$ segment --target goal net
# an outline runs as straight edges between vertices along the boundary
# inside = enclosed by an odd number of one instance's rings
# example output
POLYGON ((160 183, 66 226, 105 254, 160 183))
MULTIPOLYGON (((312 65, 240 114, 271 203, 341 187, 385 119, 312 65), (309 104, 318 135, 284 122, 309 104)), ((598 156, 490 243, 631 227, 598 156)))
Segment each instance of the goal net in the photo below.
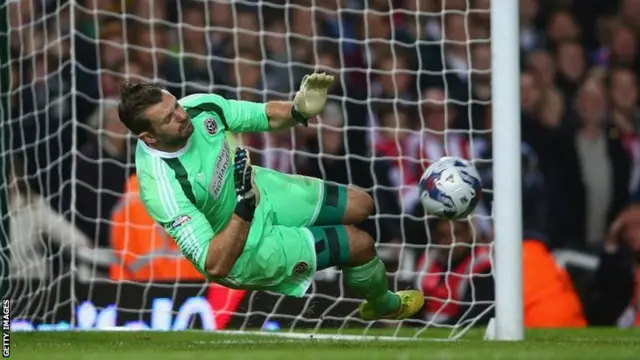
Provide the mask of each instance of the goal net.
POLYGON ((10 263, 6 286, 12 307, 15 330, 123 328, 165 330, 189 329, 298 332, 405 337, 422 336, 456 338, 471 326, 485 324, 493 310, 493 299, 481 297, 474 287, 483 280, 467 269, 491 263, 491 220, 482 210, 460 225, 432 223, 421 213, 415 183, 428 163, 446 154, 468 158, 481 168, 489 165, 490 94, 489 1, 369 0, 242 1, 216 0, 9 0, 0 5, 5 22, 3 50, 10 55, 2 64, 3 124, 2 159, 6 167, 0 187, 10 209, 2 214, 3 259, 10 263), (232 290, 206 283, 179 253, 169 236, 146 215, 138 197, 133 158, 136 142, 119 121, 116 106, 119 85, 124 81, 155 81, 179 97, 196 92, 213 92, 229 98, 257 101, 291 99, 304 75, 314 70, 337 75, 325 111, 308 126, 266 134, 236 134, 229 140, 249 147, 254 163, 288 173, 315 176, 332 182, 353 184, 368 190, 375 197, 377 213, 362 226, 375 237, 393 291, 417 287, 425 292, 427 306, 414 318, 401 323, 385 322, 365 323, 358 319, 357 307, 361 300, 343 283, 338 268, 321 270, 304 298, 287 298, 273 293, 232 290), (471 252, 474 263, 461 267, 454 260, 459 252, 471 252))

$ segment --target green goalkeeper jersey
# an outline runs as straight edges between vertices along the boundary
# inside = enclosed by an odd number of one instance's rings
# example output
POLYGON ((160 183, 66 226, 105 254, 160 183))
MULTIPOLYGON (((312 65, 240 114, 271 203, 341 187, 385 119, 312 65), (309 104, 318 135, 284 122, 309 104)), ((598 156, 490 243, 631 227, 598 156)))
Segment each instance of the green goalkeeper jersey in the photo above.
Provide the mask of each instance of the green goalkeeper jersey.
MULTIPOLYGON (((177 101, 190 116, 194 130, 186 145, 176 153, 167 153, 153 149, 141 141, 138 142, 135 161, 139 182, 141 199, 152 218, 161 225, 176 242, 183 254, 206 276, 205 267, 206 254, 209 242, 213 236, 224 228, 231 217, 236 205, 233 166, 234 149, 230 146, 226 132, 263 132, 268 130, 268 121, 265 110, 265 104, 231 100, 212 94, 193 94, 177 101)), ((262 226, 259 221, 251 226, 262 226)), ((219 282, 224 283, 223 279, 215 279, 219 282)))

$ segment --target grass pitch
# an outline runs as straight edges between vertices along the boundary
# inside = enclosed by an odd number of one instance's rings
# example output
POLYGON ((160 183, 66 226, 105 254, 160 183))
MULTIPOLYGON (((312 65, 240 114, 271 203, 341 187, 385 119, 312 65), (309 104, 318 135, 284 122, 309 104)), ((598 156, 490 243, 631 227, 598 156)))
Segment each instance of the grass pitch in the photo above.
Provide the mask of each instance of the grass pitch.
MULTIPOLYGON (((448 337, 449 331, 438 330, 421 332, 421 338, 413 341, 353 340, 340 340, 296 339, 273 336, 243 335, 209 332, 82 332, 78 331, 62 332, 11 333, 11 359, 73 360, 78 359, 115 360, 175 360, 179 359, 198 360, 208 359, 241 360, 383 360, 480 359, 484 360, 495 359, 563 359, 640 359, 640 329, 627 330, 598 328, 575 330, 527 330, 525 341, 514 343, 482 341, 483 331, 470 331, 459 341, 433 341, 428 339, 448 337)), ((388 336, 395 333, 385 330, 369 330, 366 335, 388 336)), ((402 330, 395 336, 413 336, 412 330, 402 330)), ((362 334, 355 329, 350 329, 349 334, 362 334)))

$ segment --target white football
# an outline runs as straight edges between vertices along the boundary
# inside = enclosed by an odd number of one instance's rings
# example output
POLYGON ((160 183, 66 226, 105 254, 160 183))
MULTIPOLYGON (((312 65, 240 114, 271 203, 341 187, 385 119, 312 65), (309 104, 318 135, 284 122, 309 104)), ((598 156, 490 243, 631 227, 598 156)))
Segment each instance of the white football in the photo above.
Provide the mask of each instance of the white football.
POLYGON ((482 193, 482 186, 478 172, 470 162, 461 158, 448 156, 439 159, 428 167, 424 172, 419 183, 420 198, 427 215, 432 215, 440 218, 453 220, 464 218, 471 214, 478 204, 482 193))

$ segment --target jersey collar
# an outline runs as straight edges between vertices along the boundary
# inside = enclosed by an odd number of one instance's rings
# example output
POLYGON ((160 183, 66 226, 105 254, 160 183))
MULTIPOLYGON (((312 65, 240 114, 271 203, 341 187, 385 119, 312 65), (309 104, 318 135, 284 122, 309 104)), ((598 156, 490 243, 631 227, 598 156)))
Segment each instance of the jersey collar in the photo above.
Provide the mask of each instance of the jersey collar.
POLYGON ((162 158, 177 158, 187 152, 190 146, 192 137, 190 137, 184 147, 174 152, 167 152, 159 150, 152 148, 142 141, 138 139, 138 146, 139 146, 151 155, 156 156, 162 158))

